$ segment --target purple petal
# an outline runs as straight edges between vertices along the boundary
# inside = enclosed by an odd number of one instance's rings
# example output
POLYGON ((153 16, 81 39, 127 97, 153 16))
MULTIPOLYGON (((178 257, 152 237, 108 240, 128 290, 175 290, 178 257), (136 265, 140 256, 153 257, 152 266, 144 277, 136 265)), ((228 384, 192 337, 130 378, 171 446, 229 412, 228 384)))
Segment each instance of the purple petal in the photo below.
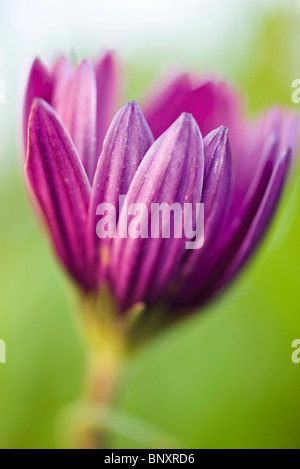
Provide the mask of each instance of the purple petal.
MULTIPOLYGON (((201 199, 204 169, 204 155, 202 138, 198 127, 191 115, 183 114, 154 144, 150 149, 143 160, 131 184, 119 221, 119 227, 126 224, 126 206, 136 203, 144 203, 147 209, 146 218, 142 221, 150 223, 152 203, 166 203, 170 205, 178 202, 182 208, 184 203, 192 203, 194 207, 201 199)), ((174 277, 186 252, 185 238, 178 239, 171 235, 171 238, 162 238, 162 231, 160 226, 159 238, 148 237, 134 239, 130 236, 125 239, 117 238, 113 242, 111 269, 111 279, 115 294, 121 309, 125 310, 134 304, 140 302, 151 303, 158 299, 166 287, 174 277)))
POLYGON ((52 94, 53 85, 53 81, 50 73, 40 60, 36 59, 33 64, 31 69, 26 91, 25 95, 23 115, 23 131, 24 145, 25 151, 27 150, 28 130, 28 124, 29 116, 32 104, 35 98, 41 98, 50 103, 51 98, 52 94))
POLYGON ((295 156, 297 144, 299 136, 299 121, 298 117, 292 114, 284 114, 282 110, 278 108, 272 108, 255 122, 254 125, 247 123, 241 126, 239 138, 236 138, 236 143, 234 147, 233 155, 234 169, 236 177, 232 212, 235 213, 239 211, 245 199, 250 184, 257 176, 257 170, 262 165, 265 154, 264 150, 267 142, 269 142, 273 139, 278 141, 278 146, 276 158, 289 146, 292 150, 293 156, 295 156))
MULTIPOLYGON (((99 249, 100 239, 97 238, 96 231, 97 222, 99 218, 96 214, 98 205, 102 203, 108 203, 113 204, 118 214, 119 202, 119 196, 127 194, 130 184, 139 165, 154 140, 148 125, 136 102, 132 102, 123 107, 116 115, 111 125, 104 141, 102 153, 100 157, 92 189, 92 195, 89 212, 88 231, 88 239, 87 243, 89 258, 94 265, 98 272, 97 276, 100 281, 105 274, 107 267, 104 262, 99 265, 99 249)), ((108 256, 105 255, 110 244, 109 240, 102 240, 101 246, 102 260, 108 256)))
POLYGON ((229 267, 215 288, 220 288, 231 280, 236 273, 240 270, 250 257, 265 233, 267 228, 271 221, 281 196, 291 160, 291 149, 289 149, 284 151, 273 173, 262 201, 258 210, 239 250, 232 261, 229 267))
POLYGON ((57 110, 58 106, 59 106, 63 103, 65 98, 66 98, 67 86, 72 74, 73 70, 71 62, 69 58, 64 56, 60 56, 55 62, 52 68, 53 85, 53 93, 51 103, 52 107, 57 110))
POLYGON ((30 116, 29 131, 28 155, 26 165, 26 172, 30 185, 43 216, 48 226, 57 255, 66 268, 78 283, 87 288, 85 272, 85 240, 87 213, 90 196, 90 186, 83 167, 73 144, 64 128, 51 107, 42 100, 38 99, 34 101, 30 116))
POLYGON ((223 288, 227 284, 232 281, 251 256, 265 234, 268 227, 273 217, 281 196, 291 160, 291 151, 290 149, 283 152, 281 159, 278 162, 270 180, 259 208, 242 242, 236 250, 230 261, 227 265, 225 269, 217 272, 214 279, 209 282, 203 287, 198 289, 198 295, 194 298, 193 305, 195 306, 206 302, 223 288))
MULTIPOLYGON (((204 140, 205 169, 204 178, 204 187, 202 201, 206 204, 208 216, 207 220, 215 218, 216 212, 217 211, 224 214, 224 205, 228 206, 231 200, 230 194, 231 195, 233 180, 233 173, 231 153, 228 136, 228 129, 222 126, 218 129, 210 133, 204 140), (226 198, 226 203, 222 200, 226 198)), ((205 226, 208 228, 207 221, 205 226)))
POLYGON ((181 74, 170 82, 160 90, 154 92, 143 108, 146 118, 156 138, 169 127, 182 112, 191 113, 195 119, 203 135, 205 136, 214 129, 222 125, 227 126, 230 130, 230 138, 235 144, 235 137, 241 118, 240 101, 234 93, 223 83, 215 83, 210 81, 199 84, 194 83, 195 79, 187 74, 181 74))
POLYGON ((170 127, 181 114, 184 110, 185 104, 188 98, 191 87, 189 76, 186 74, 180 74, 168 82, 158 90, 151 94, 148 100, 144 105, 142 109, 155 138, 157 138, 170 127))
POLYGON ((185 109, 193 115, 199 126, 204 136, 205 136, 214 129, 222 125, 227 126, 230 130, 230 138, 235 129, 235 123, 240 117, 240 104, 238 99, 228 88, 226 84, 222 83, 216 83, 209 81, 191 90, 189 97, 185 104, 185 109))
POLYGON ((297 144, 299 139, 299 118, 296 114, 292 113, 285 113, 282 109, 274 107, 270 109, 263 118, 262 124, 260 125, 261 129, 261 139, 263 143, 269 135, 269 134, 273 133, 277 135, 280 141, 279 155, 288 148, 291 148, 293 157, 295 156, 297 144))
POLYGON ((228 266, 239 249, 261 204, 273 173, 274 166, 278 150, 278 139, 271 135, 265 145, 261 164, 257 171, 257 175, 248 190, 247 196, 239 211, 235 214, 230 212, 223 227, 221 232, 215 236, 214 240, 206 239, 203 248, 203 252, 198 263, 195 263, 192 270, 184 269, 188 274, 185 279, 175 301, 182 305, 191 304, 195 306, 206 293, 228 266), (206 250, 206 240, 208 245, 206 250))
POLYGON ((284 117, 281 134, 281 149, 282 151, 287 148, 291 148, 292 159, 295 159, 297 155, 297 149, 299 141, 299 119, 298 115, 291 113, 284 117))
POLYGON ((199 287, 199 279, 198 272, 203 260, 211 255, 209 251, 213 249, 213 245, 224 225, 227 221, 228 214, 232 199, 233 181, 233 173, 231 153, 228 137, 228 129, 224 127, 220 128, 210 133, 204 140, 204 159, 205 163, 204 182, 202 197, 202 203, 204 204, 205 222, 204 233, 205 231, 205 240, 202 248, 191 252, 184 264, 181 275, 182 289, 182 295, 186 298, 188 294, 192 295, 195 290, 199 287))
POLYGON ((95 64, 95 71, 97 87, 97 117, 96 140, 96 153, 98 157, 102 151, 102 147, 105 136, 117 109, 118 109, 118 104, 120 97, 120 67, 113 52, 109 52, 95 64))
POLYGON ((205 164, 204 183, 202 202, 205 208, 205 239, 207 244, 210 244, 212 238, 215 238, 225 222, 232 199, 233 181, 233 171, 230 146, 228 136, 228 129, 222 126, 218 130, 215 134, 215 130, 204 139, 205 164))
POLYGON ((56 110, 70 134, 91 183, 92 183, 97 163, 96 144, 96 80, 93 67, 88 60, 83 60, 76 68, 65 89, 65 93, 60 93, 59 99, 56 103, 56 110))

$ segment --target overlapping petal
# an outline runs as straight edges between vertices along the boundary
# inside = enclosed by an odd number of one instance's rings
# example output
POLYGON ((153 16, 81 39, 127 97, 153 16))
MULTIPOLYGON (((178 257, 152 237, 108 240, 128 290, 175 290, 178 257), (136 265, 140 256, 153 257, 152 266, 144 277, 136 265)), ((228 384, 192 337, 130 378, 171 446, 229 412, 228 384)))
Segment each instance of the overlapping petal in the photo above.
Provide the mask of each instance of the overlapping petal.
MULTIPOLYGON (((171 206, 176 202, 182 207, 184 203, 190 203, 194 206, 201 201, 204 171, 204 157, 203 142, 198 126, 191 115, 183 114, 154 144, 147 153, 138 169, 130 187, 119 221, 119 226, 127 226, 127 207, 137 203, 143 203, 147 210, 141 216, 140 224, 151 226, 152 203, 160 204, 165 203, 171 206)), ((170 238, 162 238, 162 226, 158 238, 147 236, 134 239, 131 235, 123 239, 119 237, 113 241, 110 276, 112 288, 122 310, 126 309, 138 302, 152 303, 158 299, 166 287, 178 272, 178 269, 186 251, 184 237, 176 238, 173 233, 170 238)))
POLYGON ((122 108, 115 117, 110 127, 105 139, 101 156, 98 165, 92 189, 92 196, 89 211, 87 242, 88 255, 91 263, 94 267, 93 275, 97 283, 102 279, 105 274, 109 257, 109 251, 110 243, 109 239, 100 241, 96 233, 96 227, 99 217, 96 213, 99 204, 107 203, 112 204, 118 215, 119 209, 119 196, 126 196, 131 182, 143 158, 153 142, 153 137, 148 125, 136 102, 131 102, 122 108))
POLYGON ((97 155, 99 156, 101 152, 104 139, 115 113, 119 107, 119 103, 121 96, 120 70, 120 66, 118 60, 113 52, 108 52, 96 62, 94 66, 95 70, 97 89, 97 124, 96 131, 97 135, 96 150, 97 155))
MULTIPOLYGON (((259 236, 252 237, 251 227, 265 205, 265 199, 276 178, 276 174, 282 166, 286 169, 287 165, 281 162, 287 160, 283 157, 279 159, 279 138, 274 134, 270 134, 265 144, 256 173, 255 178, 251 181, 245 199, 240 203, 239 210, 230 211, 226 223, 212 245, 206 250, 204 245, 204 252, 199 263, 194 265, 194 269, 185 280, 177 297, 178 304, 195 306, 204 302, 228 283, 233 280, 240 267, 244 264, 247 255, 240 262, 236 261, 244 250, 246 245, 251 244, 251 252, 253 252, 271 220, 270 212, 266 218, 259 236)), ((275 210, 279 198, 279 194, 274 199, 271 212, 275 210)), ((283 188, 283 177, 276 179, 281 182, 283 188)))
POLYGON ((296 116, 275 108, 253 121, 245 120, 241 98, 224 83, 202 81, 190 74, 179 74, 149 96, 143 108, 146 121, 136 103, 129 103, 113 118, 120 96, 120 67, 113 52, 108 52, 93 65, 84 59, 74 70, 68 57, 60 57, 49 71, 38 59, 32 66, 25 98, 23 131, 25 148, 28 152, 26 169, 31 187, 49 228, 57 254, 74 279, 86 290, 97 290, 108 281, 122 312, 139 302, 150 304, 164 300, 175 308, 191 308, 205 302, 230 282, 252 255, 267 229, 278 204, 290 162, 295 156, 298 142, 299 122, 296 116), (176 237, 174 228, 169 239, 164 238, 161 225, 158 236, 124 236, 124 227, 135 226, 137 232, 142 221, 151 226, 151 204, 194 204, 204 202, 205 218, 205 242, 200 250, 187 251, 184 237, 176 237), (107 203, 116 208, 117 239, 99 239, 96 230, 99 215, 97 206, 107 203), (147 212, 128 215, 125 208, 137 203, 143 204, 147 212), (127 195, 118 222, 119 197, 127 195), (154 144, 151 130, 157 140, 154 144))
POLYGON ((49 71, 40 60, 34 60, 25 94, 23 128, 25 151, 27 147, 28 120, 30 111, 34 98, 41 98, 50 104, 58 113, 71 136, 91 182, 94 176, 97 162, 101 152, 104 138, 116 111, 119 106, 121 83, 120 76, 121 68, 114 52, 107 52, 93 65, 85 59, 73 70, 73 66, 68 56, 62 56, 57 59, 49 71))
POLYGON ((188 74, 180 74, 171 79, 163 86, 152 92, 149 96, 142 109, 153 133, 156 138, 164 132, 179 116, 183 112, 191 113, 195 119, 200 129, 203 136, 205 136, 216 128, 222 125, 228 127, 231 133, 230 137, 234 142, 235 138, 236 127, 241 117, 241 105, 238 97, 229 89, 225 83, 215 83, 212 81, 208 81, 201 83, 194 77, 188 74))
POLYGON ((185 106, 190 94, 191 84, 190 78, 188 74, 182 73, 169 80, 162 86, 150 94, 143 107, 143 112, 155 138, 157 138, 170 127, 181 114, 181 113, 186 111, 185 106))
POLYGON ((288 149, 284 151, 276 165, 271 177, 263 198, 249 229, 240 247, 228 268, 222 276, 218 283, 214 288, 219 289, 229 281, 241 268, 247 261, 256 247, 263 237, 270 222, 271 221, 283 190, 289 167, 291 161, 292 149, 288 149))
POLYGON ((210 133, 204 140, 204 156, 205 166, 203 191, 201 200, 204 205, 204 212, 205 216, 204 227, 204 244, 201 249, 192 251, 187 258, 180 272, 179 284, 181 284, 178 295, 182 301, 190 301, 198 290, 200 285, 199 271, 201 270, 202 274, 202 281, 209 272, 211 263, 215 250, 215 246, 219 237, 223 236, 222 230, 228 222, 228 215, 232 200, 233 184, 233 171, 230 146, 228 136, 228 128, 222 127, 210 133))
POLYGON ((208 282, 200 287, 194 299, 194 305, 198 305, 205 303, 219 292, 223 288, 231 282, 235 278, 237 274, 249 259, 261 241, 267 230, 273 217, 283 190, 291 157, 291 151, 287 150, 282 156, 282 159, 278 162, 270 180, 260 205, 254 217, 250 226, 241 243, 236 245, 235 251, 229 262, 225 265, 221 263, 220 268, 216 270, 214 277, 208 282))
POLYGON ((65 267, 80 285, 87 289, 86 276, 85 237, 88 208, 90 197, 90 185, 83 167, 71 139, 53 110, 46 102, 40 99, 35 99, 30 115, 28 153, 26 164, 26 171, 30 186, 50 233, 56 253, 65 267))
POLYGON ((96 79, 94 70, 92 65, 88 60, 83 60, 76 68, 68 81, 64 82, 64 92, 60 91, 58 95, 56 93, 56 109, 66 128, 69 132, 91 183, 93 180, 98 158, 96 152, 96 110, 97 102, 96 79))
POLYGON ((53 80, 53 91, 51 101, 51 105, 56 109, 61 105, 63 101, 66 96, 67 86, 72 74, 73 70, 73 66, 69 57, 65 56, 60 56, 55 62, 53 66, 51 71, 53 80))
POLYGON ((41 98, 48 102, 50 102, 52 96, 53 88, 53 80, 51 74, 41 61, 37 58, 32 65, 29 77, 25 96, 23 114, 23 133, 25 153, 27 149, 28 127, 29 116, 32 104, 35 98, 41 98))

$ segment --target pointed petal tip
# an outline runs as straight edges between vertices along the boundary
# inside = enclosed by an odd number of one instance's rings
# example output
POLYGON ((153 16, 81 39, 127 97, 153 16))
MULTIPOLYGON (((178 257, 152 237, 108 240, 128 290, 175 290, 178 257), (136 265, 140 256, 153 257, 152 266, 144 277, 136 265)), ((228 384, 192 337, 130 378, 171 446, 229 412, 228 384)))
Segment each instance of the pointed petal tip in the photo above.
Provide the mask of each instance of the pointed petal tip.
POLYGON ((35 98, 33 101, 30 112, 29 119, 29 126, 33 116, 40 116, 44 113, 54 113, 53 107, 42 98, 35 98))
POLYGON ((217 133, 217 137, 219 138, 219 143, 222 144, 227 145, 229 142, 229 131, 228 127, 224 126, 220 126, 217 133))
POLYGON ((73 68, 73 63, 69 55, 64 55, 62 54, 57 57, 53 64, 52 69, 52 75, 54 79, 56 86, 62 81, 67 80, 68 80, 71 74, 74 67, 73 68))
POLYGON ((51 95, 52 91, 52 78, 50 73, 48 69, 41 60, 38 56, 32 63, 28 80, 27 89, 25 97, 25 111, 29 113, 32 102, 35 97, 42 97, 47 100, 50 100, 51 95))
POLYGON ((27 152, 27 159, 25 169, 28 183, 37 205, 49 229, 54 247, 61 262, 79 284, 85 287, 86 268, 84 247, 85 231, 85 226, 90 195, 90 188, 88 180, 72 142, 61 123, 57 120, 55 110, 42 99, 38 98, 33 101, 28 137, 29 141, 27 152))
MULTIPOLYGON (((32 103, 29 116, 28 123, 28 136, 34 129, 34 127, 39 127, 40 122, 44 120, 52 114, 55 115, 55 111, 53 109, 50 104, 47 103, 44 99, 40 98, 35 98, 32 103)), ((28 144, 27 147, 25 159, 25 171, 27 171, 28 166, 29 162, 30 148, 30 144, 28 144)), ((31 141, 29 137, 29 143, 31 141)))
POLYGON ((182 112, 178 119, 179 120, 185 121, 189 122, 194 120, 194 118, 192 114, 187 112, 182 112))
POLYGON ((185 71, 180 71, 178 72, 174 72, 168 77, 167 78, 167 82, 172 85, 178 87, 182 86, 190 88, 191 86, 192 78, 191 74, 185 71))
POLYGON ((223 125, 222 125, 215 130, 217 136, 218 134, 221 137, 225 138, 227 137, 228 139, 228 135, 229 131, 228 127, 227 127, 223 125))
POLYGON ((53 89, 53 78, 47 67, 43 63, 39 58, 36 58, 32 64, 31 67, 28 80, 23 104, 23 128, 24 148, 26 153, 27 149, 28 123, 29 116, 33 100, 36 97, 41 97, 50 102, 52 97, 53 89))
POLYGON ((30 72, 28 82, 28 86, 31 82, 35 87, 37 86, 41 86, 42 84, 46 84, 49 82, 51 82, 52 78, 49 69, 39 57, 36 57, 32 63, 31 67, 30 68, 30 72))
POLYGON ((134 100, 127 102, 127 104, 122 108, 125 109, 133 109, 133 110, 137 109, 141 112, 140 108, 136 100, 134 100))
POLYGON ((43 62, 39 56, 36 56, 32 64, 31 69, 32 70, 40 70, 38 69, 46 70, 44 69, 48 70, 46 66, 43 62))
POLYGON ((44 65, 43 64, 39 56, 36 56, 34 60, 33 59, 32 68, 42 66, 40 65, 44 65))
POLYGON ((225 145, 229 144, 229 130, 227 126, 221 125, 221 126, 217 128, 208 134, 204 139, 205 147, 208 148, 208 146, 212 144, 221 145, 225 145))
POLYGON ((70 61, 70 56, 67 54, 63 54, 63 53, 57 56, 55 61, 54 64, 65 63, 69 63, 70 61))
POLYGON ((202 137, 202 135, 199 127, 195 119, 191 113, 189 113, 183 112, 178 118, 169 128, 165 133, 174 131, 177 133, 186 132, 190 132, 198 134, 202 137))
POLYGON ((195 120, 192 114, 186 112, 182 112, 181 114, 175 121, 171 127, 176 126, 188 126, 192 124, 194 121, 196 125, 197 125, 195 120))
MULTIPOLYGON (((130 101, 122 107, 120 111, 119 110, 120 115, 123 115, 127 117, 125 118, 130 118, 131 115, 134 119, 142 120, 145 124, 146 120, 142 111, 136 100, 132 100, 134 101, 130 101)), ((147 126, 148 128, 148 123, 147 126)))
POLYGON ((89 59, 85 58, 79 62, 75 68, 75 74, 79 72, 86 72, 94 74, 94 67, 92 63, 89 59))
POLYGON ((218 130, 221 132, 222 132, 226 134, 228 134, 229 130, 228 127, 227 127, 223 125, 221 125, 218 130))
POLYGON ((155 147, 161 144, 166 145, 166 149, 170 144, 173 146, 175 141, 176 142, 181 145, 186 146, 196 142, 203 147, 203 140, 201 132, 199 127, 197 123, 192 114, 187 113, 183 112, 173 123, 155 142, 155 147))
POLYGON ((45 104, 48 104, 41 98, 35 98, 32 103, 32 104, 29 115, 28 124, 29 128, 31 127, 32 119, 33 121, 34 117, 38 115, 44 107, 45 104))
POLYGON ((283 163, 285 165, 286 169, 287 170, 288 170, 293 160, 293 148, 291 147, 285 147, 287 148, 283 149, 279 157, 279 163, 283 163))
POLYGON ((114 49, 110 49, 106 50, 102 57, 102 60, 108 62, 114 62, 116 60, 117 54, 116 50, 114 49))
POLYGON ((229 134, 228 128, 222 125, 208 134, 204 139, 205 163, 205 174, 204 179, 206 184, 208 183, 208 179, 210 175, 214 175, 217 167, 218 167, 221 172, 225 171, 227 178, 228 183, 228 187, 232 185, 233 170, 229 134))
POLYGON ((116 131, 117 127, 124 125, 127 126, 131 126, 133 131, 134 127, 136 130, 139 128, 143 130, 147 135, 147 140, 151 141, 151 145, 154 141, 152 133, 144 116, 142 111, 137 102, 138 101, 133 100, 126 103, 117 113, 114 117, 106 135, 104 141, 104 145, 109 141, 110 137, 111 131, 116 131))
POLYGON ((112 68, 117 67, 119 66, 119 62, 118 57, 116 50, 112 49, 107 49, 102 55, 98 56, 98 57, 94 63, 96 69, 99 67, 105 67, 112 68))

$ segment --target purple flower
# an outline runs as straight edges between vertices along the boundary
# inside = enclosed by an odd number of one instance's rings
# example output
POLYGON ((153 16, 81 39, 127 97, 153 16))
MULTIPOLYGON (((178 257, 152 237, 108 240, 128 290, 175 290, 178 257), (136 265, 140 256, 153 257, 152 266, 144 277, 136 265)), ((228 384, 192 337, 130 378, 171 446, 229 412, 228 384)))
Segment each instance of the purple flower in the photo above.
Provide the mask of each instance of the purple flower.
POLYGON ((174 309, 188 309, 202 304, 231 282, 252 255, 268 226, 276 208, 285 182, 291 158, 295 155, 298 137, 298 121, 294 116, 274 108, 253 122, 245 118, 239 98, 224 84, 199 81, 197 77, 183 74, 171 79, 160 89, 151 93, 141 110, 135 102, 129 103, 114 116, 120 94, 119 66, 113 55, 109 52, 94 65, 84 59, 74 70, 67 58, 61 57, 49 71, 38 59, 32 66, 24 105, 24 143, 27 150, 26 171, 30 186, 50 233, 55 250, 61 262, 85 293, 98 291, 108 284, 120 311, 124 312, 139 302, 151 306, 159 302, 174 309), (126 207, 141 202, 147 211, 139 219, 147 222, 154 204, 204 204, 204 244, 200 249, 186 250, 186 237, 175 236, 176 226, 168 239, 163 237, 161 227, 158 236, 117 236, 100 239, 97 230, 99 219, 98 206, 111 203, 116 209, 117 232, 129 224, 126 207), (125 195, 121 205, 119 197, 125 195))
POLYGON ((23 128, 25 148, 27 147, 28 131, 28 121, 34 99, 41 98, 51 105, 63 122, 71 137, 90 181, 92 182, 99 156, 101 152, 104 138, 114 115, 118 108, 119 94, 119 66, 113 53, 108 53, 100 59, 94 65, 87 60, 80 61, 75 70, 67 57, 61 57, 56 61, 51 70, 47 69, 38 58, 32 65, 25 98, 23 128))

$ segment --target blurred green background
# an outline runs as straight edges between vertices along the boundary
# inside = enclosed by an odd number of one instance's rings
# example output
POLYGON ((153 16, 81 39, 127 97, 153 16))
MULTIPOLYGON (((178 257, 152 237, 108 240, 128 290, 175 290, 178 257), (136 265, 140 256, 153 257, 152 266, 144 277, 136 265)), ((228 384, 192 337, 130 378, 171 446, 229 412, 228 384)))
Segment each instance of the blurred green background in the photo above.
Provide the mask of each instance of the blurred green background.
MULTIPOLYGON (((299 246, 300 214, 299 170, 295 169, 271 231, 252 263, 227 293, 197 315, 163 334, 137 354, 128 364, 117 402, 119 412, 113 433, 113 446, 117 448, 151 448, 156 435, 163 434, 175 439, 181 448, 300 448, 300 366, 291 362, 292 342, 300 336, 300 290, 298 284, 300 256, 299 246)), ((95 55, 98 46, 109 46, 110 37, 118 37, 121 44, 128 30, 124 27, 97 41, 91 33, 85 41, 71 29, 53 45, 51 41, 51 21, 39 33, 44 42, 42 47, 36 37, 21 43, 22 35, 13 19, 20 15, 21 2, 1 0, 0 7, 10 18, 0 36, 2 75, 7 82, 7 102, 0 105, 2 129, 0 167, 0 339, 5 340, 7 348, 7 364, 0 364, 0 448, 56 448, 64 445, 59 426, 59 416, 62 409, 79 396, 85 361, 84 351, 76 331, 71 294, 63 273, 53 258, 47 242, 37 224, 24 187, 18 142, 20 104, 14 97, 25 66, 32 53, 55 53, 66 49, 72 43, 78 55, 95 55)), ((298 106, 291 103, 292 81, 300 76, 300 3, 295 1, 213 2, 221 18, 208 34, 200 27, 202 13, 213 24, 216 18, 206 2, 187 1, 186 34, 180 37, 175 21, 167 15, 153 24, 153 44, 148 30, 144 50, 133 46, 142 35, 141 26, 128 26, 132 39, 124 47, 123 55, 126 66, 128 97, 136 98, 166 62, 186 65, 206 74, 212 72, 246 90, 250 113, 278 102, 298 112, 298 106), (157 43, 155 27, 164 31, 157 43)), ((72 15, 72 2, 61 0, 61 4, 70 6, 62 20, 69 26, 79 19, 72 15)), ((38 13, 28 5, 29 11, 23 21, 39 22, 38 13)), ((82 11, 80 20, 87 31, 90 18, 82 11)), ((147 20, 140 5, 137 15, 147 20)), ((89 1, 89 14, 96 2, 89 1)), ((109 25, 115 24, 112 15, 109 25)))

